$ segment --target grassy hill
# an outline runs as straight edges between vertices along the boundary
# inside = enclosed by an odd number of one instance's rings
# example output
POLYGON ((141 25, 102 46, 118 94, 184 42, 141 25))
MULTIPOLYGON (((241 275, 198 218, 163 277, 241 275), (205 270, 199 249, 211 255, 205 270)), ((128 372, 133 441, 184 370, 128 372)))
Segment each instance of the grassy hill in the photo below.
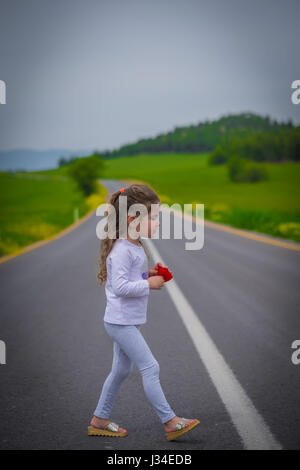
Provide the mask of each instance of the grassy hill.
POLYGON ((103 158, 108 159, 132 155, 152 153, 196 153, 213 151, 218 144, 225 140, 246 136, 253 132, 262 131, 262 132, 275 130, 292 128, 293 125, 291 121, 281 123, 271 119, 269 116, 264 117, 247 111, 246 113, 226 115, 217 120, 200 122, 194 125, 175 127, 172 131, 149 138, 143 138, 133 143, 124 145, 119 148, 112 151, 107 150, 99 153, 103 158))
MULTIPOLYGON (((151 185, 159 194, 162 202, 169 204, 203 203, 205 219, 221 222, 236 227, 255 231, 293 240, 300 241, 300 198, 299 194, 300 172, 300 164, 295 162, 277 163, 266 163, 270 178, 266 181, 254 183, 233 183, 229 180, 225 165, 210 166, 208 162, 208 153, 200 154, 174 154, 126 156, 108 162, 102 178, 115 179, 128 179, 142 181, 151 185)), ((0 216, 0 255, 13 253, 25 246, 39 240, 49 238, 74 222, 74 208, 78 208, 80 218, 104 201, 106 196, 106 189, 99 184, 99 194, 88 199, 83 197, 71 180, 66 177, 67 166, 51 170, 19 174, 0 173, 0 182, 2 189, 0 196, 1 211, 0 216)))
MULTIPOLYGON (((251 230, 293 240, 300 242, 300 198, 299 194, 300 168, 298 161, 264 162, 269 176, 267 180, 250 183, 239 183, 230 181, 226 165, 211 165, 210 158, 211 152, 219 142, 231 142, 257 135, 257 131, 287 133, 293 128, 292 123, 281 123, 250 113, 245 114, 225 116, 218 120, 181 128, 177 127, 174 131, 148 139, 143 139, 131 145, 124 146, 117 150, 99 155, 105 158, 105 167, 102 178, 134 180, 146 182, 158 192, 162 202, 169 204, 203 203, 205 220, 217 221, 236 227, 251 230)), ((50 237, 74 222, 74 211, 76 207, 80 218, 105 200, 106 189, 99 184, 99 193, 86 198, 77 189, 74 182, 67 177, 68 165, 66 161, 63 166, 49 170, 32 172, 0 172, 0 182, 2 190, 0 194, 0 255, 9 254, 30 243, 50 237)))
POLYGON ((169 204, 178 203, 204 203, 204 211, 205 219, 217 221, 236 227, 252 230, 284 238, 300 241, 300 195, 299 191, 300 177, 300 164, 295 162, 275 163, 265 163, 269 176, 269 180, 253 183, 234 183, 229 180, 226 167, 222 165, 212 166, 208 164, 208 153, 200 154, 178 154, 126 156, 110 161, 104 174, 104 178, 129 179, 139 180, 150 184, 162 196, 162 201, 169 204))

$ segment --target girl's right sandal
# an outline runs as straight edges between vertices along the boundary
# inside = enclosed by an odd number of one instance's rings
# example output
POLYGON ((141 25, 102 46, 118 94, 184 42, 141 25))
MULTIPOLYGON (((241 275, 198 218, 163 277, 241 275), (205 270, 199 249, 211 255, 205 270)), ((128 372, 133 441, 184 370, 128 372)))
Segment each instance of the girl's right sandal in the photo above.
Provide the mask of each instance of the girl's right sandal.
POLYGON ((165 432, 166 435, 167 440, 172 440, 186 433, 198 425, 201 422, 197 419, 195 419, 188 425, 185 424, 190 421, 192 421, 191 420, 184 418, 183 418, 175 425, 176 431, 165 432))
POLYGON ((106 425, 104 429, 97 428, 92 426, 88 426, 88 435, 101 436, 106 436, 123 437, 128 435, 128 433, 126 432, 119 432, 119 425, 113 422, 111 422, 106 425))

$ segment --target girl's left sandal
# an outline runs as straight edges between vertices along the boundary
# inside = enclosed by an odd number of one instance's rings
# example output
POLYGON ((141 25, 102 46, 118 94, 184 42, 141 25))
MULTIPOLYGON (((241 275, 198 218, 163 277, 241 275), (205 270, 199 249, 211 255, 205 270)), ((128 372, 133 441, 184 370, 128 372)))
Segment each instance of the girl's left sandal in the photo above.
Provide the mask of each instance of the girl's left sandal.
POLYGON ((119 425, 113 422, 111 422, 106 425, 104 429, 98 428, 92 426, 88 426, 88 435, 97 436, 105 436, 120 437, 124 437, 128 435, 128 433, 126 432, 119 432, 119 425))
POLYGON ((182 418, 176 425, 176 431, 166 432, 165 434, 168 441, 172 440, 186 433, 198 425, 201 422, 197 419, 194 419, 187 427, 186 423, 191 420, 184 418, 182 418))

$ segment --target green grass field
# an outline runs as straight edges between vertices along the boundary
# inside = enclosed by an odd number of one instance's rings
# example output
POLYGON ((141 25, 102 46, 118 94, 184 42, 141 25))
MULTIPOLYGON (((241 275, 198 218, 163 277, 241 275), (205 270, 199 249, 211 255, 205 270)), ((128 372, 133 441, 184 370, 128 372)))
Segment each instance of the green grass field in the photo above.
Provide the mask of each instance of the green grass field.
POLYGON ((71 180, 61 178, 60 173, 41 172, 21 174, 14 176, 4 172, 0 172, 0 246, 0 256, 17 252, 21 248, 36 241, 48 238, 64 229, 75 221, 74 209, 78 208, 78 218, 82 217, 96 204, 92 197, 85 199, 71 180))
MULTIPOLYGON (((139 180, 150 184, 158 193, 162 201, 170 205, 174 203, 184 204, 189 203, 203 203, 205 219, 216 221, 236 227, 268 234, 300 242, 300 198, 299 194, 300 172, 300 164, 292 162, 277 164, 266 164, 269 180, 253 183, 234 183, 229 180, 225 166, 208 166, 207 161, 208 154, 159 154, 157 155, 143 155, 119 158, 108 161, 102 178, 139 180)), ((66 166, 58 169, 28 173, 16 177, 4 172, 0 173, 0 203, 1 207, 0 218, 0 255, 10 254, 24 246, 57 233, 74 222, 74 207, 78 208, 80 218, 93 207, 105 200, 106 192, 105 188, 99 186, 100 196, 91 196, 91 200, 85 200, 72 181, 66 178, 66 166)))
POLYGON ((104 174, 104 178, 129 179, 129 178, 148 182, 162 197, 162 202, 183 204, 196 202, 204 204, 204 214, 206 219, 217 221, 236 227, 265 233, 279 237, 300 241, 300 197, 299 193, 300 173, 300 164, 292 162, 266 165, 270 180, 252 183, 234 183, 229 180, 225 166, 208 166, 207 161, 208 154, 162 154, 160 155, 145 155, 125 157, 112 160, 104 174))

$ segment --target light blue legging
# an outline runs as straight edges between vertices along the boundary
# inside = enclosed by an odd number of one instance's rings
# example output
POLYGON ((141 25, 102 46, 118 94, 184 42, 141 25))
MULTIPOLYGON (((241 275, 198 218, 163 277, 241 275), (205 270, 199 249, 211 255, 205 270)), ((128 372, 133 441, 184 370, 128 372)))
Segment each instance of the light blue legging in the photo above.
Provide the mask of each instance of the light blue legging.
POLYGON ((113 357, 112 368, 103 385, 102 390, 94 415, 103 418, 108 419, 114 402, 124 379, 129 375, 135 363, 142 376, 142 380, 145 393, 155 410, 162 423, 167 421, 176 416, 176 415, 168 403, 161 387, 159 377, 159 365, 140 331, 140 325, 126 325, 112 324, 104 321, 104 325, 108 334, 113 340, 113 357))

